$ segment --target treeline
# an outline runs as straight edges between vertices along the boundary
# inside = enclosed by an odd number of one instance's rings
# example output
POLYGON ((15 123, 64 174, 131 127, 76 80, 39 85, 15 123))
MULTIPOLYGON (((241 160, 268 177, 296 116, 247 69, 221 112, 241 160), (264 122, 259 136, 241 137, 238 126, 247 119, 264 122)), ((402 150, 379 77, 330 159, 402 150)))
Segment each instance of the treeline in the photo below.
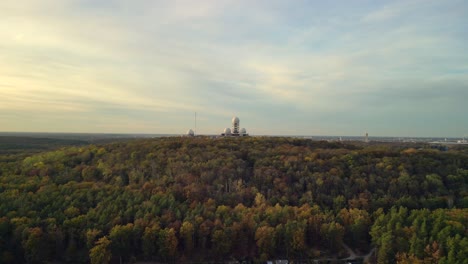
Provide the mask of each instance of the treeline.
POLYGON ((77 146, 88 145, 89 143, 83 140, 71 139, 65 139, 43 138, 32 137, 24 136, 2 136, 0 133, 0 155, 7 155, 32 153, 37 152, 44 151, 48 151, 56 149, 60 147, 71 146, 77 146))
POLYGON ((360 145, 322 142, 301 139, 265 138, 212 139, 208 138, 167 138, 139 140, 97 146, 73 147, 26 156, 0 156, 0 263, 41 263, 50 261, 99 263, 142 260, 167 262, 240 260, 257 261, 272 259, 304 259, 348 256, 343 244, 364 255, 376 246, 376 262, 381 263, 464 263, 468 258, 468 155, 465 150, 440 151, 425 148, 391 145, 364 146, 360 145))

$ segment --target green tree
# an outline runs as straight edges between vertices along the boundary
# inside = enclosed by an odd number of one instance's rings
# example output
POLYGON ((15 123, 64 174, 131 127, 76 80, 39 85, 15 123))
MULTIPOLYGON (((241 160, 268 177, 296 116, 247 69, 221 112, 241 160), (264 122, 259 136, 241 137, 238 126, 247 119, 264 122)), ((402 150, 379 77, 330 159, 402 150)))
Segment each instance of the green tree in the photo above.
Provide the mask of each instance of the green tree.
POLYGON ((46 236, 40 227, 33 228, 29 228, 26 233, 26 238, 23 242, 24 253, 26 261, 29 263, 39 263, 46 260, 50 251, 50 250, 46 236))
POLYGON ((336 222, 332 221, 331 223, 326 223, 322 224, 320 232, 321 232, 321 236, 324 238, 327 243, 328 247, 329 250, 334 251, 339 251, 343 242, 344 233, 345 231, 342 225, 336 222))
POLYGON ((255 235, 256 244, 259 249, 261 256, 262 260, 266 260, 273 255, 275 249, 275 245, 276 237, 275 228, 268 226, 262 226, 257 229, 255 235))
POLYGON ((130 257, 130 255, 133 251, 133 224, 130 223, 124 226, 120 225, 117 225, 113 227, 109 235, 109 237, 112 242, 112 249, 113 255, 117 255, 120 257, 120 261, 122 262, 122 258, 126 259, 130 257))
POLYGON ((172 228, 164 228, 166 229, 162 229, 159 233, 159 254, 167 260, 171 259, 175 256, 177 252, 178 240, 176 236, 175 230, 172 228))
POLYGON ((380 246, 378 247, 377 256, 377 263, 379 264, 383 264, 394 263, 395 255, 395 253, 393 247, 393 236, 391 232, 391 231, 384 233, 381 239, 380 246))
POLYGON ((98 180, 99 171, 98 170, 95 166, 87 166, 85 167, 84 167, 81 174, 84 181, 93 181, 98 180))
POLYGON ((160 230, 159 226, 154 226, 152 227, 146 227, 142 238, 142 248, 144 256, 147 260, 151 260, 156 254, 158 251, 157 245, 158 243, 158 238, 159 230, 160 230))
POLYGON ((104 237, 100 238, 95 244, 95 245, 90 251, 89 255, 91 264, 108 264, 110 261, 112 256, 110 248, 111 242, 105 235, 104 237))
POLYGON ((223 257, 224 257, 230 252, 232 244, 231 243, 231 239, 227 231, 222 229, 217 229, 216 231, 215 229, 212 235, 212 241, 213 247, 218 255, 218 256, 223 257))
POLYGON ((96 241, 101 234, 102 233, 100 230, 94 229, 90 229, 86 231, 86 245, 88 249, 90 249, 94 246, 96 241))
POLYGON ((191 254, 193 250, 194 246, 194 228, 193 224, 187 221, 184 221, 182 225, 180 230, 180 234, 183 240, 183 242, 184 248, 187 254, 191 254))

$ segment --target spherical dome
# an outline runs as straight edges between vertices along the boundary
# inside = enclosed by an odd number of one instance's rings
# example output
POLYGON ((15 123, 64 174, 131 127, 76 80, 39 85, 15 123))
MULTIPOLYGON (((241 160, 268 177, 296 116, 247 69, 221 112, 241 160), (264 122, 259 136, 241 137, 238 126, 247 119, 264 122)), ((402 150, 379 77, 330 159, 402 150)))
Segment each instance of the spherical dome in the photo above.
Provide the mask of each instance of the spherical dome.
POLYGON ((190 128, 187 132, 187 135, 190 136, 194 136, 194 131, 191 129, 190 128))
POLYGON ((232 123, 239 123, 239 118, 237 117, 233 117, 232 119, 232 123))
POLYGON ((240 134, 246 134, 246 130, 247 129, 243 128, 240 130, 240 134))
POLYGON ((231 133, 231 129, 229 128, 225 128, 224 131, 225 136, 226 135, 230 135, 231 133))

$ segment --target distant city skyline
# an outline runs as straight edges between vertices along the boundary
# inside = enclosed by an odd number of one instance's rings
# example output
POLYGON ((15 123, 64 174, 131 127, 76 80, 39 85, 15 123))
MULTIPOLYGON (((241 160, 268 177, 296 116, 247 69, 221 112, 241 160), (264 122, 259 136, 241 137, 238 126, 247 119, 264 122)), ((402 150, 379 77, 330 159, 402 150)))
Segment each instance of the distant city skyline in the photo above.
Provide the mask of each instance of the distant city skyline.
POLYGON ((0 131, 36 132, 183 134, 194 125, 194 113, 197 112, 197 134, 221 134, 232 116, 238 116, 251 135, 333 135, 368 136, 448 137, 461 138, 468 135, 468 51, 468 2, 463 0, 332 1, 222 0, 213 1, 93 0, 0 1, 0 131))

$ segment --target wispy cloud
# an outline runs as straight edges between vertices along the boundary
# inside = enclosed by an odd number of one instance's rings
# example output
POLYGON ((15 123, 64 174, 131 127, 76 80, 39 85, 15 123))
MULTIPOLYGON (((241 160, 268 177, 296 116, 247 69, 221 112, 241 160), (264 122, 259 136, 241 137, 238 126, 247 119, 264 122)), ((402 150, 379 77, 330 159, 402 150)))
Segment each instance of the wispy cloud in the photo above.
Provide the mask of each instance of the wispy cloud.
POLYGON ((4 1, 0 3, 0 107, 2 130, 34 130, 66 131, 183 133, 192 123, 193 112, 197 110, 203 118, 201 133, 216 133, 229 124, 219 124, 234 114, 239 115, 250 132, 266 134, 356 134, 365 129, 380 135, 459 135, 467 132, 468 125, 458 122, 467 109, 462 99, 468 97, 468 55, 465 46, 468 40, 468 4, 461 0, 439 1, 357 1, 352 3, 311 1, 178 1, 88 1, 30 0, 27 5, 18 1, 4 1), (412 119, 430 119, 429 123, 445 125, 446 131, 434 130, 415 122, 412 129, 389 120, 408 112, 412 119), (432 109, 436 112, 428 115, 426 109, 432 109), (277 127, 278 120, 285 125, 277 127))

